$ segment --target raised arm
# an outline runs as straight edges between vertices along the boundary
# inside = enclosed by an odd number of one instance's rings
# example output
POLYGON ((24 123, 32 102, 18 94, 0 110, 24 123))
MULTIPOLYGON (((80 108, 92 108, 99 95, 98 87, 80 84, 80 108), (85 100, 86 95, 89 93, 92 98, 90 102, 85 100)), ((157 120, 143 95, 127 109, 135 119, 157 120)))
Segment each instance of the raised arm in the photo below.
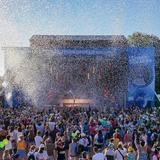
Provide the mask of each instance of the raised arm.
POLYGON ((135 134, 134 139, 134 143, 137 149, 139 148, 139 146, 137 142, 137 134, 135 134))

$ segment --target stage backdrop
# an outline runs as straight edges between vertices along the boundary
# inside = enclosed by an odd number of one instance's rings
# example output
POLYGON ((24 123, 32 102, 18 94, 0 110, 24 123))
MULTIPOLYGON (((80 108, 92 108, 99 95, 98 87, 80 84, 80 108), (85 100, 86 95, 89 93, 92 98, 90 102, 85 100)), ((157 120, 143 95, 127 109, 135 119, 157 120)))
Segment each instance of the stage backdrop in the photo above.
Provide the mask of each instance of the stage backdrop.
POLYGON ((155 70, 154 55, 155 51, 153 47, 149 48, 136 48, 132 47, 134 48, 129 48, 127 49, 128 57, 128 69, 129 73, 128 80, 128 105, 133 103, 141 107, 145 107, 149 102, 151 105, 151 107, 154 103, 154 99, 155 83, 155 70))

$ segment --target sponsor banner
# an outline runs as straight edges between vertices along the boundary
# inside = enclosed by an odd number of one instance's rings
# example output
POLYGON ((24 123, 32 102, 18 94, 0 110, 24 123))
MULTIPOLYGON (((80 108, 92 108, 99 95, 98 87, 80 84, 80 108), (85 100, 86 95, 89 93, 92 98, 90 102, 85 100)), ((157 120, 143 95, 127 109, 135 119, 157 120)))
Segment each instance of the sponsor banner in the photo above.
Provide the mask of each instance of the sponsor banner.
POLYGON ((155 51, 153 47, 151 48, 136 48, 132 47, 134 48, 129 48, 127 49, 128 57, 128 75, 129 73, 128 80, 128 102, 133 102, 140 106, 141 107, 145 107, 149 101, 152 105, 154 101, 155 81, 155 68, 154 55, 155 51))

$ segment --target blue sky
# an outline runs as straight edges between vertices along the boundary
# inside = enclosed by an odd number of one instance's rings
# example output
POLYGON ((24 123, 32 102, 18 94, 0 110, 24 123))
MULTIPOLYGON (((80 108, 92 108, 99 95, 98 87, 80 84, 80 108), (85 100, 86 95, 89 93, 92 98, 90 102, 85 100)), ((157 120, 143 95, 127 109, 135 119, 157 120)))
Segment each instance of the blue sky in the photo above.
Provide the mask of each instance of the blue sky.
MULTIPOLYGON (((150 34, 154 34, 160 37, 160 0, 0 0, 0 46, 29 46, 29 38, 34 34, 56 34, 84 35, 103 35, 122 34, 127 36, 137 31, 146 33, 150 34)), ((0 59, 0 64, 2 61, 0 59)))
POLYGON ((116 34, 122 34, 127 35, 131 34, 136 31, 143 32, 160 36, 160 0, 3 0, 0 3, 0 9, 2 16, 5 20, 3 21, 9 22, 8 26, 4 26, 2 27, 5 33, 1 33, 3 34, 5 38, 1 40, 6 42, 3 44, 16 45, 29 45, 28 40, 33 34, 55 34, 88 35, 97 34, 101 35, 116 34), (15 36, 17 40, 13 40, 6 37, 13 37, 15 36), (12 27, 13 25, 13 29, 9 29, 12 27))

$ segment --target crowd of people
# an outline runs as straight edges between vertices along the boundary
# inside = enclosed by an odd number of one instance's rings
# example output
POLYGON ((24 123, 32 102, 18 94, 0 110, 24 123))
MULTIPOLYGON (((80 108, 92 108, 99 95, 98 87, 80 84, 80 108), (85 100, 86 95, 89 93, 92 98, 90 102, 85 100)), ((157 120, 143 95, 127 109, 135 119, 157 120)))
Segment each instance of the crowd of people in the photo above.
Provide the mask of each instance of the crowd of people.
POLYGON ((43 108, 45 109, 30 107, 22 107, 18 108, 2 108, 0 114, 0 142, 7 138, 8 142, 4 147, 2 146, 0 150, 0 160, 91 160, 160 160, 160 116, 154 111, 149 112, 145 109, 141 109, 137 107, 133 107, 125 109, 121 109, 109 107, 102 110, 98 108, 87 107, 85 108, 76 107, 72 108, 60 107, 43 108))

